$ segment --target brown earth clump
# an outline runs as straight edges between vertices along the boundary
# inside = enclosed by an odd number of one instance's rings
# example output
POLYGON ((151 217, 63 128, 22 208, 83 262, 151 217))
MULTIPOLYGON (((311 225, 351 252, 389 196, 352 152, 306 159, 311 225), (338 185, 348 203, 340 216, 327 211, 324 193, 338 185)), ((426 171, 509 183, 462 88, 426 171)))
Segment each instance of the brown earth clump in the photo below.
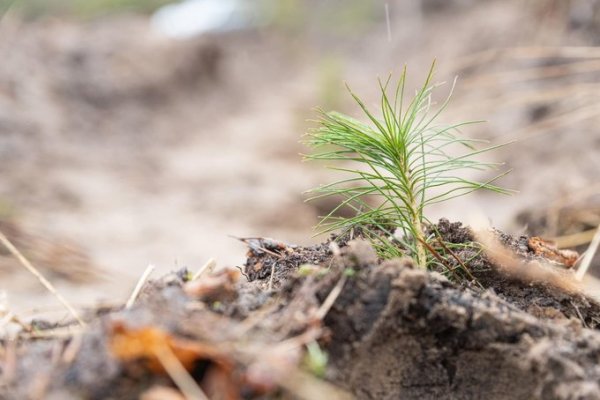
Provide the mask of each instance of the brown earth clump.
MULTIPOLYGON (((190 280, 191 274, 184 270, 147 283, 136 303, 131 309, 110 310, 87 316, 90 326, 84 330, 72 326, 22 331, 15 340, 3 340, 0 397, 9 399, 40 398, 81 399, 153 398, 158 393, 173 399, 201 393, 209 398, 241 399, 250 398, 466 399, 600 399, 600 335, 595 328, 600 314, 600 305, 579 293, 570 293, 547 282, 527 282, 507 275, 483 254, 471 256, 476 247, 470 229, 442 220, 435 228, 446 241, 468 245, 455 253, 469 268, 480 284, 451 282, 441 274, 417 269, 409 258, 381 261, 367 243, 356 239, 338 247, 327 243, 305 248, 263 238, 249 242, 249 255, 243 272, 250 280, 237 279, 235 269, 206 276, 206 286, 190 280), (329 355, 321 371, 316 365, 315 346, 329 355)), ((527 261, 541 257, 525 246, 527 239, 499 235, 514 255, 527 261)))

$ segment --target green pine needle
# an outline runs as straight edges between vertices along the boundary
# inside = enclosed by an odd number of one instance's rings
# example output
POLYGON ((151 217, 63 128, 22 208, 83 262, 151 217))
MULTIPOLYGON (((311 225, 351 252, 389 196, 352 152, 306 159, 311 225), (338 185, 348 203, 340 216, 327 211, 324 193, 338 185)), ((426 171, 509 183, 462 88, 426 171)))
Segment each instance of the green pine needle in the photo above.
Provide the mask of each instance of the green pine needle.
POLYGON ((481 170, 496 168, 498 164, 479 161, 476 157, 500 146, 476 148, 483 141, 461 137, 458 129, 477 122, 467 122, 451 125, 438 125, 437 120, 448 104, 452 91, 444 103, 434 111, 431 97, 435 86, 432 82, 435 63, 433 63, 425 82, 409 103, 405 101, 406 68, 405 67, 394 90, 389 89, 390 78, 384 82, 380 81, 381 101, 378 118, 373 114, 356 94, 348 90, 366 117, 368 124, 341 113, 319 111, 318 127, 308 132, 306 143, 316 151, 305 159, 334 161, 339 163, 331 168, 349 177, 311 190, 312 199, 335 195, 345 198, 339 205, 321 220, 318 226, 319 232, 359 228, 370 239, 383 257, 398 256, 397 244, 409 252, 421 267, 426 267, 428 262, 424 227, 428 222, 423 213, 427 206, 483 189, 506 194, 511 192, 493 184, 505 172, 486 182, 480 182, 460 177, 458 173, 468 170, 481 170), (345 206, 353 209, 357 214, 350 218, 335 217, 336 212, 345 206), (458 145, 466 151, 458 156, 450 153, 458 145))

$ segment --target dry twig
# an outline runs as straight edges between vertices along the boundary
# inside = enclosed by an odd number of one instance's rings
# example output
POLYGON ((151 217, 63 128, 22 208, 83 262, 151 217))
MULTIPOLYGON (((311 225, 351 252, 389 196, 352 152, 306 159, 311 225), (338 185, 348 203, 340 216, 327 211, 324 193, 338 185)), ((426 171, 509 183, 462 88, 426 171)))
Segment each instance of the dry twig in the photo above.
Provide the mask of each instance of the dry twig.
POLYGON ((210 258, 196 273, 193 277, 192 280, 193 281, 201 278, 205 273, 213 271, 216 265, 216 261, 214 258, 210 258))
POLYGON ((575 275, 576 279, 579 281, 581 281, 589 268, 591 264, 593 258, 600 244, 600 225, 599 225, 594 236, 590 245, 586 251, 583 259, 575 275))
POLYGON ((137 283, 126 304, 125 308, 128 309, 132 307, 136 300, 144 285, 148 278, 155 268, 155 265, 150 264, 143 273, 137 283))
POLYGON ((316 316, 318 320, 322 320, 327 314, 335 302, 337 298, 340 294, 347 279, 347 275, 343 275, 338 281, 325 300, 317 311, 316 316))
POLYGON ((579 246, 585 244, 591 243, 594 237, 597 230, 596 228, 573 234, 555 237, 550 240, 556 243, 557 248, 569 248, 579 246))
POLYGON ((323 399, 338 400, 349 400, 353 399, 353 396, 341 389, 325 381, 316 378, 298 369, 288 374, 278 382, 280 386, 297 398, 304 400, 310 400, 319 398, 323 399))
POLYGON ((154 352, 157 358, 160 362, 165 370, 173 381, 185 396, 187 400, 208 400, 208 398, 190 375, 170 348, 165 344, 154 352))
POLYGON ((60 301, 63 305, 81 326, 86 326, 85 322, 81 318, 77 312, 69 303, 55 288, 21 253, 9 240, 1 231, 0 233, 0 241, 9 251, 30 273, 34 275, 43 286, 60 301))
POLYGON ((45 339, 66 338, 70 338, 83 332, 83 327, 79 326, 74 326, 66 326, 60 327, 53 329, 44 330, 36 332, 26 333, 22 333, 18 338, 25 339, 45 339))

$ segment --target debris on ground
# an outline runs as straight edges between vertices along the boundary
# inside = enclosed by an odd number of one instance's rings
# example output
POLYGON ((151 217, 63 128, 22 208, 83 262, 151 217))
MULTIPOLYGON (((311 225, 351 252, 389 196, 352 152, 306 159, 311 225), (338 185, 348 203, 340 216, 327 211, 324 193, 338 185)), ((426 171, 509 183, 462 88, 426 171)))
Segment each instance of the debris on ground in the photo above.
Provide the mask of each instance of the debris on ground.
MULTIPOLYGON (((357 239, 334 246, 329 243, 308 247, 296 246, 268 239, 248 240, 249 252, 243 274, 236 269, 221 269, 194 279, 186 269, 146 283, 134 306, 86 317, 89 327, 65 332, 65 327, 37 325, 35 339, 22 333, 17 339, 4 339, 0 362, 3 384, 0 388, 1 398, 93 398, 222 398, 226 399, 257 398, 395 398, 412 399, 435 398, 474 398, 484 393, 489 399, 554 399, 593 398, 600 390, 600 335, 596 329, 600 320, 600 304, 582 293, 572 293, 545 281, 523 281, 495 265, 496 259, 481 251, 475 256, 474 232, 460 224, 441 220, 435 227, 446 242, 465 245, 454 254, 467 265, 481 286, 452 282, 438 273, 419 270, 409 258, 381 261, 367 242, 357 239)), ((513 238, 502 233, 498 237, 514 257, 529 263, 543 260, 545 255, 528 246, 530 238, 513 238)), ((552 267, 569 272, 550 258, 552 267)))

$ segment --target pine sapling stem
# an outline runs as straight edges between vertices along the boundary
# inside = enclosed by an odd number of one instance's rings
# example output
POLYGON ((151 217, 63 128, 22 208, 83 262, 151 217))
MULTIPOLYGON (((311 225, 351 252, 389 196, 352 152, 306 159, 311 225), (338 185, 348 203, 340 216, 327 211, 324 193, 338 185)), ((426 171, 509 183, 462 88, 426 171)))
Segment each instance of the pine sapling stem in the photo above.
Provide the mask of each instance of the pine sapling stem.
POLYGON ((417 262, 420 268, 426 269, 427 264, 427 259, 426 252, 425 248, 423 244, 425 240, 422 228, 422 224, 417 214, 414 214, 413 224, 414 224, 416 238, 415 239, 415 244, 417 252, 417 262))

